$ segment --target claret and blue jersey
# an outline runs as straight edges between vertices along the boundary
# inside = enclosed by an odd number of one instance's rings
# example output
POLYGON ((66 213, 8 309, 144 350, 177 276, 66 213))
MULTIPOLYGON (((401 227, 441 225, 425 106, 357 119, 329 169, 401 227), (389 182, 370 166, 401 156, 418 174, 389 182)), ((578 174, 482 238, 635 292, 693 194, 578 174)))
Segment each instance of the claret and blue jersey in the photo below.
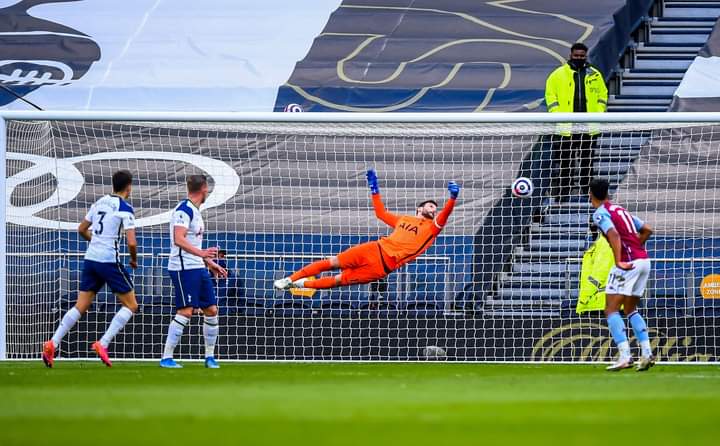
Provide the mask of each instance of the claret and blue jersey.
POLYGON ((623 207, 606 202, 596 210, 593 215, 593 221, 600 229, 606 235, 610 229, 614 229, 620 237, 622 246, 622 261, 630 261, 649 258, 648 254, 638 236, 638 233, 644 225, 643 221, 630 213, 623 207))

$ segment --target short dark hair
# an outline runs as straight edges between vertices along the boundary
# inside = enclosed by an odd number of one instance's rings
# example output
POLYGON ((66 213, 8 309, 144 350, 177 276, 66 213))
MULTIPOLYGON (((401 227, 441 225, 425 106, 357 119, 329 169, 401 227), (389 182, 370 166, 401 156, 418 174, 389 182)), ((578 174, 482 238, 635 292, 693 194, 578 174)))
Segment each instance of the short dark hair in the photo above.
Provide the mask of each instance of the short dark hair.
POLYGON ((206 183, 207 185, 207 176, 200 174, 195 174, 197 175, 192 175, 188 177, 186 182, 187 186, 188 192, 191 193, 199 192, 206 183))
POLYGON ((114 173, 112 177, 112 182, 113 192, 121 192, 125 190, 128 186, 132 184, 133 177, 130 171, 126 170, 119 170, 114 173))
POLYGON ((417 205, 417 208, 423 207, 426 204, 431 203, 435 205, 437 208, 438 204, 435 200, 430 199, 422 202, 417 205))
POLYGON ((609 183, 607 179, 603 178, 596 178, 591 181, 589 186, 591 193, 595 198, 599 200, 603 200, 607 199, 608 195, 609 187, 609 183))
POLYGON ((580 42, 576 42, 571 46, 570 51, 571 53, 576 50, 581 50, 586 52, 588 51, 588 47, 584 44, 580 42))

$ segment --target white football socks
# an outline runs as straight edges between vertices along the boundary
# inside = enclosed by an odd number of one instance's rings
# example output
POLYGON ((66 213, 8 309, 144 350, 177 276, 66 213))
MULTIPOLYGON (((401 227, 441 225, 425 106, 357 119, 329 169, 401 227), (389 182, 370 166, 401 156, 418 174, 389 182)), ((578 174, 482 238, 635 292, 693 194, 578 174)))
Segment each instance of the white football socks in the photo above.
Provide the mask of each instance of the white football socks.
POLYGON ((179 314, 176 314, 170 324, 169 323, 168 333, 163 354, 162 359, 173 358, 174 350, 180 339, 186 326, 189 323, 190 319, 179 314))
POLYGON ((133 315, 132 311, 128 308, 123 306, 116 314, 111 321, 110 325, 105 333, 99 341, 102 346, 106 348, 108 347, 110 343, 117 334, 123 328, 133 315))
POLYGON ((205 357, 214 357, 214 352, 215 346, 219 332, 219 325, 218 316, 205 316, 204 319, 203 329, 203 333, 205 341, 205 357))
POLYGON ((73 307, 64 315, 57 329, 52 337, 52 342, 57 349, 62 339, 73 326, 79 321, 82 316, 78 309, 75 307, 73 307))
POLYGON ((652 351, 649 340, 644 340, 646 341, 640 341, 641 353, 642 357, 648 358, 652 356, 653 356, 652 351))
POLYGON ((621 360, 628 359, 631 357, 629 342, 625 341, 620 343, 617 346, 619 350, 621 360))

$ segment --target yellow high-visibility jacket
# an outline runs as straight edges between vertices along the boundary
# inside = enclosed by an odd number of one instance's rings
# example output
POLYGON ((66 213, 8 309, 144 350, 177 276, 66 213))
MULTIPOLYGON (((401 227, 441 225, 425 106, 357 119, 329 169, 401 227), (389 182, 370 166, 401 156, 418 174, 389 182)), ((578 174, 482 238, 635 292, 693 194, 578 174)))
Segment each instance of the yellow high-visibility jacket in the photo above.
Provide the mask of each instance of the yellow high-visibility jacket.
MULTIPOLYGON (((575 89, 575 71, 566 63, 553 71, 548 77, 546 81, 545 99, 548 112, 573 112, 573 108, 575 89)), ((586 106, 587 113, 601 113, 607 111, 608 91, 601 72, 595 67, 588 65, 584 79, 586 106)), ((567 136, 572 134, 569 124, 560 124, 556 133, 567 136)), ((600 133, 596 128, 590 128, 589 133, 594 134, 600 133)))
POLYGON ((586 251, 583 256, 580 284, 579 296, 576 308, 578 314, 589 311, 604 310, 606 302, 606 295, 605 288, 610 270, 614 264, 614 256, 612 249, 607 240, 604 236, 599 235, 597 239, 586 251))

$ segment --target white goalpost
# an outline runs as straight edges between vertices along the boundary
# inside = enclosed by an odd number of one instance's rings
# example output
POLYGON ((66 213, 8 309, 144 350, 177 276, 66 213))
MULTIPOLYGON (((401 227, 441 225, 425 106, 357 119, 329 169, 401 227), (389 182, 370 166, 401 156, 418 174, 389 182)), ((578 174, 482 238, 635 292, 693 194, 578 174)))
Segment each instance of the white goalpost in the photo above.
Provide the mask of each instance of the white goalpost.
MULTIPOLYGON (((656 230, 647 246, 654 266, 640 307, 650 329, 653 348, 662 363, 716 363, 720 356, 720 199, 720 113, 570 114, 527 113, 441 114, 70 112, 0 111, 0 151, 2 155, 0 231, 0 359, 36 359, 64 313, 75 303, 85 245, 75 228, 93 202, 111 190, 110 177, 115 170, 128 169, 135 175, 131 197, 138 227, 139 267, 132 273, 140 309, 109 348, 113 359, 158 360, 175 301, 167 273, 169 212, 185 195, 185 177, 200 173, 208 176, 212 192, 203 206, 206 245, 220 247, 231 277, 215 281, 221 315, 218 354, 220 360, 335 360, 406 361, 434 359, 487 362, 598 362, 611 360, 616 353, 602 313, 606 257, 589 221, 593 211, 587 197, 587 181, 594 177, 608 178, 613 199, 656 230), (375 217, 364 173, 370 168, 377 170, 381 197, 390 212, 414 216, 418 203, 433 198, 441 209, 448 199, 447 181, 456 181, 463 187, 446 227, 428 251, 379 282, 325 290, 274 291, 272 282, 313 261, 337 254, 354 245, 389 235, 393 230, 375 217), (528 177, 535 188, 528 198, 513 196, 510 186, 519 177, 528 177)), ((60 346, 60 358, 94 359, 90 344, 99 338, 117 309, 117 301, 105 290, 60 346)), ((200 358, 200 319, 195 317, 177 349, 178 359, 200 358)))

